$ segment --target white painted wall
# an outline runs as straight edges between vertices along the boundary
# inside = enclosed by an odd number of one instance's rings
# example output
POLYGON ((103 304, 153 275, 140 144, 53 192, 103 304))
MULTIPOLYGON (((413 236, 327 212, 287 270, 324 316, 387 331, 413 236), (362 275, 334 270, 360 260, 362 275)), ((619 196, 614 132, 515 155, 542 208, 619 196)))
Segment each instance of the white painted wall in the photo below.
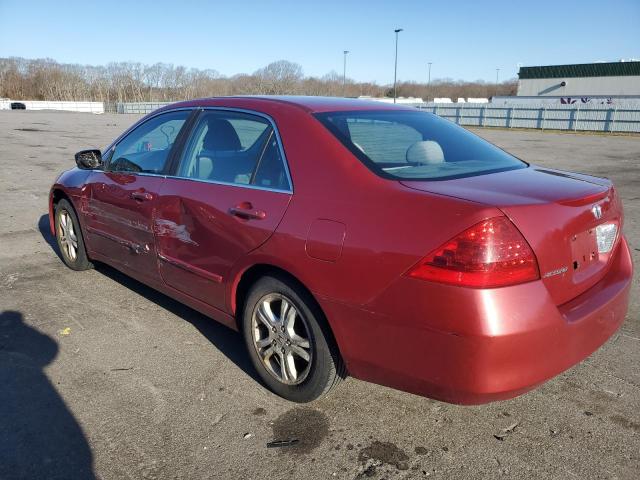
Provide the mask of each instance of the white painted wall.
POLYGON ((92 113, 104 113, 104 104, 101 102, 77 102, 55 101, 39 101, 7 99, 0 100, 0 110, 10 109, 11 102, 19 102, 25 104, 26 110, 53 110, 68 111, 92 113))
POLYGON ((640 96, 632 97, 631 96, 625 97, 587 96, 569 96, 565 97, 545 96, 494 96, 491 101, 492 105, 572 105, 577 107, 581 105, 594 106, 627 107, 637 108, 640 107, 640 96))
POLYGON ((518 81, 518 96, 573 96, 577 97, 596 96, 635 95, 640 96, 640 76, 605 76, 601 77, 559 78, 535 79, 523 79, 518 81), (566 82, 566 86, 561 86, 561 82, 566 82))

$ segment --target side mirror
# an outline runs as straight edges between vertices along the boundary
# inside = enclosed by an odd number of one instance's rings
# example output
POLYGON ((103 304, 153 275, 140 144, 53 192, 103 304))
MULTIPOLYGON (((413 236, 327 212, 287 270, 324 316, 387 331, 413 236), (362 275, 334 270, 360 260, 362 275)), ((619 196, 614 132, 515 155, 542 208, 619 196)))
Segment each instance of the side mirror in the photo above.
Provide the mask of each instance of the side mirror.
POLYGON ((88 170, 92 170, 101 168, 103 164, 101 153, 101 151, 96 149, 89 149, 80 151, 75 154, 75 159, 77 166, 81 169, 88 170))

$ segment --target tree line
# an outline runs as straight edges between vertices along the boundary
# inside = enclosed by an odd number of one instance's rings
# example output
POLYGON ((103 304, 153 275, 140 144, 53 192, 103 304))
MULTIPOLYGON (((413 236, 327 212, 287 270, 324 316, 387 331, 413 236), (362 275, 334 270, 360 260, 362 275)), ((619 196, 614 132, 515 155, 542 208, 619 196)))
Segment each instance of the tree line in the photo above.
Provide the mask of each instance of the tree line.
MULTIPOLYGON (((305 76, 300 65, 284 60, 274 62, 249 74, 240 74, 225 76, 212 69, 198 69, 162 63, 150 65, 134 62, 113 62, 103 66, 96 66, 59 63, 51 59, 29 59, 13 57, 0 59, 0 97, 22 100, 46 100, 114 102, 173 101, 203 97, 249 94, 295 94, 356 97, 362 95, 376 97, 393 96, 393 86, 381 85, 371 82, 358 82, 348 78, 344 83, 341 75, 334 71, 321 77, 305 76)), ((490 97, 494 95, 515 95, 518 82, 514 79, 497 84, 480 81, 471 82, 448 79, 437 79, 430 84, 414 82, 398 82, 397 96, 426 98, 447 97, 455 100, 459 97, 490 97)))

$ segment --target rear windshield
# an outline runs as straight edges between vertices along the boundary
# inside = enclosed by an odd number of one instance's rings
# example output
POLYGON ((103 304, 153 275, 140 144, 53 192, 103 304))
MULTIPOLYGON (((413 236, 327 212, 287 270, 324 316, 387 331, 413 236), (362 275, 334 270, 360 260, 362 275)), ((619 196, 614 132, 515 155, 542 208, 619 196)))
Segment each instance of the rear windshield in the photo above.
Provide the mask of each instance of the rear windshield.
POLYGON ((372 170, 383 177, 402 180, 442 180, 490 173, 526 167, 525 163, 488 142, 449 121, 425 112, 415 111, 340 111, 315 114, 317 118, 356 156, 372 170))

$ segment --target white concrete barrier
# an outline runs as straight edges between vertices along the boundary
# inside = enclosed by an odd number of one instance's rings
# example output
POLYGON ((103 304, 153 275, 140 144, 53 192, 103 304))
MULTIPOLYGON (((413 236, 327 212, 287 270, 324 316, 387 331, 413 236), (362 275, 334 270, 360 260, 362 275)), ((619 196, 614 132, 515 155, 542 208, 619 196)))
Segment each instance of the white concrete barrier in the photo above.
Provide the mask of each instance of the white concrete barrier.
POLYGON ((42 101, 26 100, 4 99, 0 101, 0 109, 10 109, 11 103, 16 102, 24 104, 27 110, 54 110, 69 111, 91 113, 104 113, 104 102, 72 101, 42 101))

